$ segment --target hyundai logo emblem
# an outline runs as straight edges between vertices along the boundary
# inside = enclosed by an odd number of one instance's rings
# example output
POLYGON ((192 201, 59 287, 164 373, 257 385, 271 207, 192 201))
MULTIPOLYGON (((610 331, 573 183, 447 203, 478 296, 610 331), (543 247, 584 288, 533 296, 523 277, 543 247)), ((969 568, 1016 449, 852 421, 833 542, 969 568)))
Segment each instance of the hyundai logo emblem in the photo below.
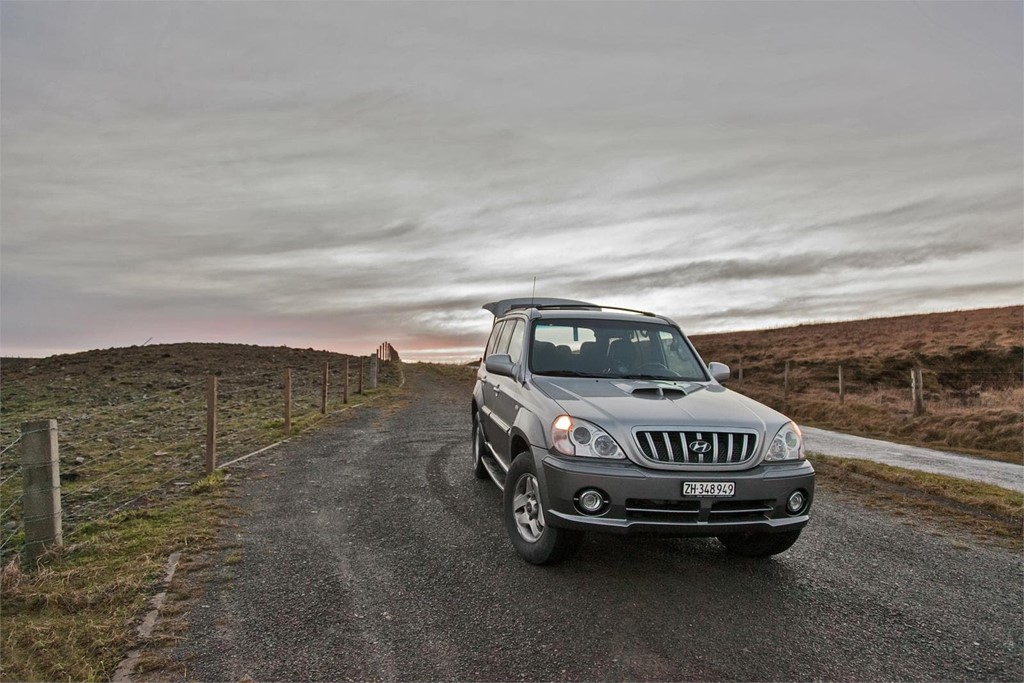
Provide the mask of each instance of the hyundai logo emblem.
POLYGON ((712 448, 711 443, 701 440, 695 440, 688 444, 690 450, 695 453, 700 454, 708 453, 712 448))

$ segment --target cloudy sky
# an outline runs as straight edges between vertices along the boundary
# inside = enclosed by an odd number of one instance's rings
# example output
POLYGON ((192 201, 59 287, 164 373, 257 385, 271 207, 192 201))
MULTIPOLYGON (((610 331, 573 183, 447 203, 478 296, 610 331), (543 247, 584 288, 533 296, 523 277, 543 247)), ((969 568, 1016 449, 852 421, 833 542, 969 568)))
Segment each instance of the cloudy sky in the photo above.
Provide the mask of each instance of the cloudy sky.
POLYGON ((93 2, 72 4, 4 1, 0 7, 0 181, 0 353, 34 355, 154 342, 231 341, 368 353, 384 338, 413 360, 477 357, 490 325, 483 302, 536 292, 653 310, 673 316, 691 333, 1019 303, 1024 299, 1024 142, 1022 134, 1022 3, 477 3, 93 2))

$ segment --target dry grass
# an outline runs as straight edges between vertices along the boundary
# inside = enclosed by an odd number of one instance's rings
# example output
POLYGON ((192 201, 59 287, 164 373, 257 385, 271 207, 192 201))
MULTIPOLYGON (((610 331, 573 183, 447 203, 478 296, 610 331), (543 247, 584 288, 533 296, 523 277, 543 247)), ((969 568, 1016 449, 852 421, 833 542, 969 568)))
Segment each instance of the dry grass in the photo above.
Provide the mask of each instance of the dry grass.
MULTIPOLYGON (((218 373, 220 384, 218 452, 221 463, 319 424, 322 362, 328 360, 334 370, 328 407, 331 412, 342 407, 337 371, 346 357, 319 351, 217 344, 183 344, 90 352, 38 360, 4 359, 0 368, 1 446, 13 442, 24 419, 57 418, 60 425, 60 467, 65 520, 65 548, 44 558, 38 570, 26 573, 18 562, 21 532, 10 529, 20 521, 21 505, 13 505, 2 518, 4 550, 3 591, 1 680, 99 680, 108 678, 126 651, 134 644, 133 621, 145 602, 170 552, 209 543, 225 510, 222 473, 204 478, 205 410, 206 376, 218 373), (283 429, 282 373, 287 366, 293 369, 293 417, 291 434, 283 429)), ((397 362, 384 368, 380 388, 357 396, 354 363, 349 402, 387 404, 402 394, 397 388, 400 371, 397 362)), ((3 500, 14 501, 21 489, 16 446, 0 462, 3 500)))
POLYGON ((1024 327, 1024 306, 1009 307, 871 319, 834 323, 815 324, 765 330, 695 336, 699 348, 720 351, 719 357, 745 357, 752 361, 769 359, 836 362, 863 359, 946 356, 952 353, 970 356, 974 350, 1016 350, 1020 352, 1024 327))
POLYGON ((1016 549, 1024 547, 1024 495, 1000 487, 862 460, 815 455, 810 456, 818 475, 819 486, 838 493, 856 496, 860 501, 910 520, 926 519, 956 534, 966 530, 981 540, 1016 549))
POLYGON ((471 365, 461 365, 430 363, 418 363, 417 367, 425 370, 434 375, 461 382, 466 385, 471 389, 475 381, 477 375, 479 363, 471 365))
POLYGON ((134 618, 143 609, 171 551, 209 543, 216 531, 220 498, 206 492, 189 495, 161 509, 133 510, 89 526, 60 551, 44 558, 39 569, 28 573, 13 559, 0 572, 0 588, 3 592, 1 680, 83 681, 107 680, 127 650, 135 644, 134 618))
POLYGON ((694 342, 705 359, 729 363, 735 371, 730 387, 778 409, 806 424, 936 448, 961 451, 1012 462, 1024 462, 1024 350, 1022 346, 1023 307, 1015 307, 881 319, 694 337, 694 342), (913 417, 908 376, 912 367, 923 367, 926 414, 913 417), (837 370, 842 363, 847 394, 844 406, 839 404, 837 370), (784 399, 783 380, 785 361, 791 361, 789 401, 784 399), (741 385, 737 376, 740 365, 745 378, 741 385))

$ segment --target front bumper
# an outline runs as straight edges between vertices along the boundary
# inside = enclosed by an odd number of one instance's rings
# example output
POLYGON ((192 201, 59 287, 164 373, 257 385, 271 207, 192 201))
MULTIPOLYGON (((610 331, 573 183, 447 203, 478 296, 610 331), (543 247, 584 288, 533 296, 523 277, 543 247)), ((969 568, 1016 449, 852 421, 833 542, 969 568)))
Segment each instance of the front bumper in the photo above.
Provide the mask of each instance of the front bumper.
POLYGON ((807 524, 814 494, 815 473, 808 461, 757 466, 748 470, 723 472, 696 471, 676 472, 649 470, 627 461, 603 462, 576 460, 555 456, 544 450, 534 449, 541 481, 545 520, 552 527, 625 533, 642 531, 691 536, 713 536, 725 533, 755 531, 778 532, 800 529, 807 524), (734 496, 727 498, 694 498, 681 495, 684 482, 735 482, 734 496), (597 515, 586 515, 576 506, 575 497, 585 488, 599 489, 605 496, 609 504, 597 515), (791 493, 801 489, 807 498, 804 508, 795 516, 786 511, 786 502, 791 493))

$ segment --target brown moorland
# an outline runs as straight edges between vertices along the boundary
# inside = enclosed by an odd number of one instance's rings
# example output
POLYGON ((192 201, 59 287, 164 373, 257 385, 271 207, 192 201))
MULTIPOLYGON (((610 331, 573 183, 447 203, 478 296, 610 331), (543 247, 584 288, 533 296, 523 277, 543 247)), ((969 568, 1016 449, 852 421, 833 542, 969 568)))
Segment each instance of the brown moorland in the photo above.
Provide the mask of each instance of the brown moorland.
POLYGON ((795 327, 693 336, 692 340, 704 359, 728 363, 733 371, 730 387, 789 414, 800 423, 905 443, 961 452, 1012 462, 1024 462, 1024 346, 1024 306, 1008 307, 805 325, 795 327), (925 414, 914 417, 911 403, 910 375, 912 367, 923 369, 925 414), (845 403, 839 404, 838 366, 842 364, 845 384, 845 403), (784 391, 785 362, 790 361, 790 385, 788 401, 784 391))

